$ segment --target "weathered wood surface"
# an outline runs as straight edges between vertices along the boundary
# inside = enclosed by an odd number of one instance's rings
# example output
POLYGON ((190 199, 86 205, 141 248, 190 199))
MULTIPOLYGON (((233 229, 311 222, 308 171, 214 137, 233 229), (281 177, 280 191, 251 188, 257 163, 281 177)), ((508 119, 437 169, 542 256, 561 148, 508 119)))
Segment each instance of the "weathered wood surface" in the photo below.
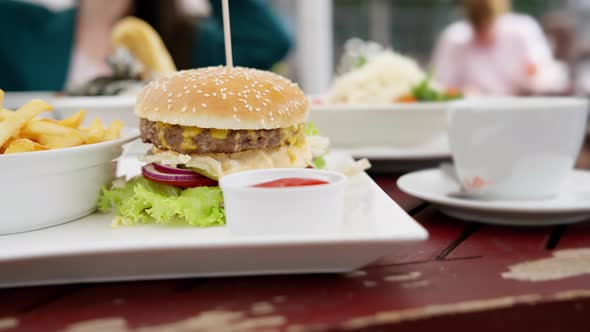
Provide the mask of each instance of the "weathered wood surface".
MULTIPOLYGON (((400 192, 395 183, 397 175, 378 175, 375 179, 383 189, 431 233, 428 242, 396 249, 387 257, 349 275, 311 275, 234 278, 216 278, 37 287, 0 290, 0 331, 218 331, 226 330, 245 331, 381 330, 412 331, 454 330, 459 331, 529 330, 544 331, 588 331, 590 325, 590 253, 583 248, 590 248, 590 222, 568 226, 533 228, 516 228, 482 225, 455 220, 442 214, 431 207, 400 192), (531 262, 523 272, 508 274, 510 267, 523 262, 531 262), (575 249, 563 254, 564 249, 575 249)), ((590 153, 585 148, 577 165, 590 168, 590 153)))

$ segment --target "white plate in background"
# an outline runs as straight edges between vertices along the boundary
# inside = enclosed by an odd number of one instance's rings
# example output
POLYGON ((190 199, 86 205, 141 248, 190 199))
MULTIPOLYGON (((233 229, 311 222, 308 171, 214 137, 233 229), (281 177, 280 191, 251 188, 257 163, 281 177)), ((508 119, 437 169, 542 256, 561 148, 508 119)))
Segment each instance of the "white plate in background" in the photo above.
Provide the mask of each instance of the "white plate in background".
POLYGON ((310 119, 319 129, 321 134, 330 138, 331 149, 347 153, 356 158, 367 158, 374 162, 374 168, 370 171, 385 172, 398 172, 433 166, 433 164, 451 157, 447 134, 447 115, 446 108, 449 103, 427 103, 365 104, 328 104, 322 101, 321 97, 312 97, 310 119))
POLYGON ((333 148, 349 150, 354 156, 371 157, 378 159, 420 159, 438 157, 448 154, 448 144, 446 144, 447 124, 447 115, 446 110, 448 103, 405 103, 354 105, 317 103, 312 101, 311 106, 310 119, 319 129, 322 135, 329 137, 333 148))
POLYGON ((377 161, 417 161, 440 160, 451 158, 451 155, 448 140, 446 136, 439 136, 438 138, 426 144, 403 148, 399 147, 376 146, 372 146, 348 148, 336 148, 335 150, 344 152, 349 154, 355 158, 366 158, 377 161))
POLYGON ((134 110, 136 95, 122 95, 120 96, 60 96, 53 98, 50 102, 55 108, 54 113, 58 119, 66 118, 82 109, 87 110, 87 116, 85 124, 88 124, 93 118, 100 118, 103 122, 106 125, 114 120, 122 120, 127 127, 138 127, 138 119, 134 114, 134 110))
POLYGON ((53 99, 56 94, 55 92, 45 91, 34 91, 32 92, 27 91, 23 92, 5 92, 3 107, 13 110, 17 109, 26 103, 34 99, 40 99, 44 100, 48 102, 53 99))
MULTIPOLYGON (((427 239, 427 232, 401 209, 369 176, 363 173, 350 179, 346 197, 345 219, 341 228, 329 234, 299 237, 287 236, 249 236, 243 237, 230 234, 225 227, 206 228, 143 226, 111 228, 109 223, 113 216, 96 214, 70 223, 38 231, 0 237, 0 286, 4 287, 63 283, 215 276, 303 273, 331 273, 351 271, 396 251, 399 245, 427 239)), ((139 173, 139 162, 130 158, 123 163, 118 171, 130 175, 139 173)), ((336 167, 350 162, 350 157, 342 154, 333 154, 328 157, 328 163, 336 167)))
POLYGON ((5 108, 12 109, 16 109, 33 99, 41 99, 49 103, 54 107, 54 111, 44 113, 41 115, 57 119, 63 119, 83 109, 87 110, 87 117, 84 124, 86 125, 95 118, 100 118, 106 124, 116 119, 123 121, 127 127, 137 127, 138 121, 133 113, 135 104, 135 95, 107 96, 65 96, 55 92, 39 91, 33 91, 29 92, 6 92, 3 104, 5 108))

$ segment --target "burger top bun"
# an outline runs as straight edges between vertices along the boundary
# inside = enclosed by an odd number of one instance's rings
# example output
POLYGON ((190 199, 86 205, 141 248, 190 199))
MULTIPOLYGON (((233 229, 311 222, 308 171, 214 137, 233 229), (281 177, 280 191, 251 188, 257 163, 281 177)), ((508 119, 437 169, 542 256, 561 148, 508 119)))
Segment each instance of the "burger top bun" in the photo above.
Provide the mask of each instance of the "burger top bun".
POLYGON ((287 79, 271 72, 240 67, 231 67, 217 66, 181 71, 153 81, 146 86, 138 95, 135 110, 136 115, 151 121, 204 128, 227 129, 235 130, 246 129, 253 130, 283 128, 299 124, 307 120, 308 112, 308 100, 298 86, 287 79))

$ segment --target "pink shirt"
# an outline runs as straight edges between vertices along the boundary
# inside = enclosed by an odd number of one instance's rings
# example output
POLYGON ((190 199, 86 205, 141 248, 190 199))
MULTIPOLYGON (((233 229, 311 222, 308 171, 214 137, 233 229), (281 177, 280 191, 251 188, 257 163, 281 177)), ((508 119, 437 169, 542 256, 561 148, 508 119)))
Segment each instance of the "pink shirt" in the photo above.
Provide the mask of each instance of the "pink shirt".
POLYGON ((517 93, 521 89, 533 89, 533 75, 529 72, 533 68, 540 70, 548 63, 553 61, 549 45, 538 23, 528 16, 515 14, 505 14, 497 19, 493 28, 493 41, 486 45, 474 42, 474 32, 470 24, 465 21, 453 23, 443 31, 437 44, 433 60, 434 75, 436 80, 446 86, 458 88, 467 92, 497 95, 509 95, 517 93))

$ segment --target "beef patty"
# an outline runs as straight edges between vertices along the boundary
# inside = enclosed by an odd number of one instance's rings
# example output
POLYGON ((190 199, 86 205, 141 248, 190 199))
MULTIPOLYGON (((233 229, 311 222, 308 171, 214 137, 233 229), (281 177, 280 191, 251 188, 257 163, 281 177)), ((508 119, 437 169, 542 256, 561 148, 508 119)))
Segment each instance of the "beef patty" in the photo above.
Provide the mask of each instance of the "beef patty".
POLYGON ((140 119, 140 126, 142 142, 151 143, 161 149, 172 150, 184 154, 225 153, 232 153, 256 149, 273 148, 285 145, 295 145, 304 143, 304 124, 286 128, 254 130, 227 130, 209 129, 168 124, 161 122, 155 122, 144 119, 140 119))

